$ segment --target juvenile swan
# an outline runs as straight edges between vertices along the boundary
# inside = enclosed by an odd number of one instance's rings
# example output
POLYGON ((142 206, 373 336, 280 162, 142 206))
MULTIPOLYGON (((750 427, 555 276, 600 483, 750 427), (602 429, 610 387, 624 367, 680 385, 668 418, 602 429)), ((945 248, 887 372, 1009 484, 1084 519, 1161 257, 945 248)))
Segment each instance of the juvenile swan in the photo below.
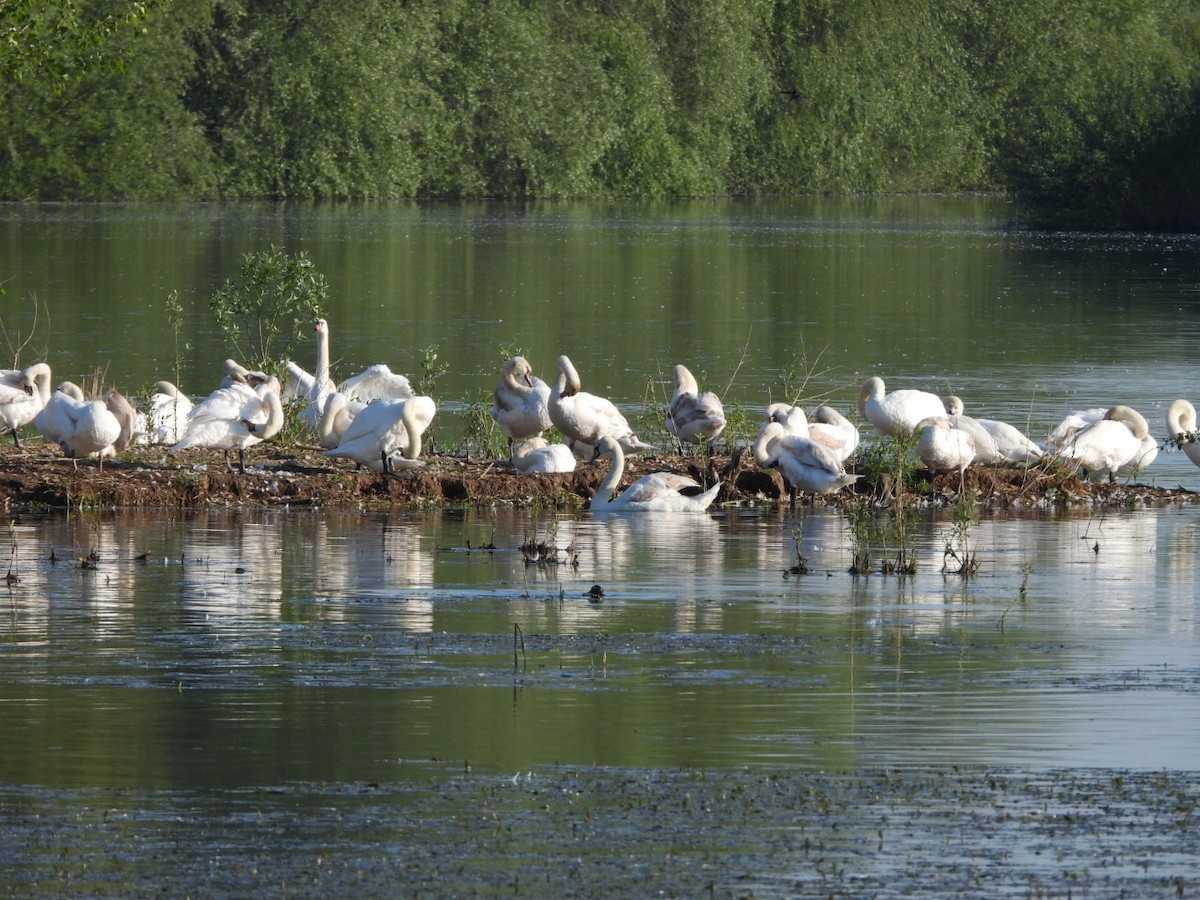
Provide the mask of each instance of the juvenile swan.
POLYGON ((508 439, 510 447, 516 441, 539 436, 552 425, 549 414, 550 385, 533 375, 532 367, 524 357, 516 356, 507 360, 503 367, 500 380, 494 392, 491 413, 493 419, 498 423, 508 439))
POLYGON ((608 436, 617 441, 624 452, 635 452, 651 448, 638 438, 625 418, 611 401, 583 391, 577 371, 569 358, 563 354, 557 361, 557 374, 551 391, 548 409, 551 421, 567 439, 578 456, 582 447, 597 447, 601 437, 608 436))
POLYGON ((822 494, 831 493, 855 482, 859 476, 846 474, 839 459, 826 447, 806 437, 790 432, 779 421, 770 421, 763 425, 753 448, 754 458, 761 468, 777 468, 792 490, 822 494))
POLYGON ((684 365, 678 364, 674 369, 676 385, 666 418, 666 428, 680 443, 711 444, 724 429, 726 425, 722 402, 716 394, 710 391, 700 392, 696 379, 684 365))
POLYGON ((597 457, 608 456, 611 460, 609 469, 597 488, 591 502, 592 511, 627 510, 662 512, 702 512, 710 506, 720 491, 721 482, 706 490, 690 477, 666 472, 653 473, 639 478, 618 495, 614 495, 624 471, 625 459, 620 443, 611 436, 605 435, 598 439, 595 451, 597 457))

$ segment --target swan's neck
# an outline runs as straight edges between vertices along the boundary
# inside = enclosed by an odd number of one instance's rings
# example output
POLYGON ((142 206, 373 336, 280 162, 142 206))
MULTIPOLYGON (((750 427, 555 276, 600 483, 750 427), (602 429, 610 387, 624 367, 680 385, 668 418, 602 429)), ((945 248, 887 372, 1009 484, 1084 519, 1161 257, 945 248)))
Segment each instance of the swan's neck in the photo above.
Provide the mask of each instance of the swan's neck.
POLYGON ((318 442, 325 446, 335 446, 339 437, 337 424, 338 418, 344 409, 346 404, 345 395, 335 392, 326 399, 324 409, 318 423, 317 430, 318 442))
POLYGON ((419 457, 422 447, 422 434, 420 424, 417 417, 416 410, 413 403, 406 401, 401 414, 401 420, 406 432, 408 439, 406 446, 402 449, 402 456, 408 460, 413 460, 419 457))
POLYGON ((314 373, 317 390, 323 390, 330 380, 329 349, 329 337, 327 328, 318 331, 316 368, 314 373))
POLYGON ((577 371, 570 360, 565 356, 560 359, 559 369, 563 384, 563 388, 561 392, 561 396, 572 396, 578 393, 581 389, 581 382, 577 371))
POLYGON ((592 509, 602 509, 611 505, 613 496, 616 491, 623 473, 625 464, 623 453, 619 445, 614 445, 604 453, 610 458, 610 467, 596 489, 592 502, 592 509))
POLYGON ((769 468, 775 463, 775 456, 773 452, 774 446, 778 439, 776 435, 772 434, 768 434, 760 437, 754 444, 752 449, 756 463, 763 468, 769 468))
POLYGON ((1194 408, 1185 401, 1176 401, 1168 408, 1167 419, 1168 429, 1172 438, 1181 435, 1189 435, 1196 431, 1196 416, 1194 408))

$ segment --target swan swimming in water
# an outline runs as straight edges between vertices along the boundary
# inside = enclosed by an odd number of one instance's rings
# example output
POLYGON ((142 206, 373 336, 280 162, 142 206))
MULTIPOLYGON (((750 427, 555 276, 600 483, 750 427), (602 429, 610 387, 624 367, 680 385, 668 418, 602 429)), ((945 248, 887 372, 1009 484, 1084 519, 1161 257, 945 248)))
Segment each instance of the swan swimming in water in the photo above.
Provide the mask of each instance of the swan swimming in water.
POLYGON ((436 415, 436 405, 431 397, 419 396, 405 399, 378 400, 367 405, 351 421, 337 446, 324 452, 324 456, 332 458, 347 458, 380 474, 393 474, 397 468, 413 468, 425 465, 419 458, 422 447, 422 437, 436 415))
POLYGON ((608 435, 598 438, 595 449, 596 457, 609 456, 610 467, 597 488, 590 505, 591 511, 626 510, 661 512, 703 512, 713 503, 721 488, 720 481, 706 491, 692 478, 674 473, 658 472, 646 475, 636 480, 617 496, 613 496, 624 472, 625 458, 619 441, 608 435))
POLYGON ((510 460, 513 466, 521 473, 562 473, 575 471, 576 465, 575 456, 566 444, 551 444, 539 436, 527 439, 514 447, 510 460))
POLYGON ((846 473, 839 459, 829 449, 807 437, 790 432, 779 421, 769 421, 763 425, 753 447, 754 460, 761 468, 777 468, 790 488, 795 491, 824 494, 834 492, 857 481, 859 476, 846 473))
POLYGON ((516 356, 507 360, 503 367, 500 380, 494 391, 491 415, 504 432, 511 447, 515 441, 537 437, 552 426, 548 408, 551 390, 550 386, 535 376, 529 363, 524 357, 516 356))
POLYGON ((689 443, 710 446, 727 425, 721 400, 715 393, 710 391, 700 392, 696 379, 686 366, 679 364, 674 367, 675 387, 666 418, 666 428, 680 444, 689 443))
POLYGON ((1106 476, 1110 482, 1121 476, 1136 474, 1157 455, 1157 444, 1149 435, 1147 421, 1136 410, 1124 405, 1115 405, 1107 410, 1102 418, 1075 431, 1054 453, 1056 457, 1084 472, 1090 480, 1098 480, 1106 476))
POLYGON ((193 408, 182 438, 169 448, 171 452, 178 452, 191 447, 199 447, 222 450, 229 466, 229 451, 237 449, 239 456, 239 471, 245 475, 245 450, 277 434, 285 423, 277 378, 271 377, 254 388, 238 383, 218 389, 193 408))
POLYGON ((638 438, 625 418, 611 401, 583 391, 577 371, 569 358, 562 354, 557 361, 557 374, 551 391, 548 409, 551 421, 569 442, 577 456, 597 446, 601 437, 610 436, 620 444, 623 451, 631 453, 651 448, 638 438))
POLYGON ((1196 411, 1193 404, 1185 399, 1176 399, 1169 407, 1166 416, 1169 440, 1177 445, 1194 465, 1200 466, 1200 443, 1198 443, 1196 411))
POLYGON ((932 393, 918 390, 904 389, 885 394, 885 384, 882 378, 875 376, 866 380, 859 391, 858 409, 865 418, 872 423, 881 435, 912 434, 925 418, 945 416, 945 408, 940 397, 932 393))
MULTIPOLYGON (((1035 461, 1041 458, 1043 453, 1042 449, 1017 428, 1003 421, 987 419, 971 419, 986 431, 994 444, 997 457, 994 462, 1022 463, 1035 461)), ((956 419, 961 420, 968 417, 963 416, 963 403, 957 396, 951 395, 945 398, 947 412, 956 419)), ((977 438, 977 456, 979 442, 977 438)))
POLYGON ((37 363, 23 369, 15 370, 0 370, 0 427, 11 432, 16 448, 22 450, 17 430, 21 427, 33 422, 51 397, 50 383, 51 371, 46 363, 37 363))

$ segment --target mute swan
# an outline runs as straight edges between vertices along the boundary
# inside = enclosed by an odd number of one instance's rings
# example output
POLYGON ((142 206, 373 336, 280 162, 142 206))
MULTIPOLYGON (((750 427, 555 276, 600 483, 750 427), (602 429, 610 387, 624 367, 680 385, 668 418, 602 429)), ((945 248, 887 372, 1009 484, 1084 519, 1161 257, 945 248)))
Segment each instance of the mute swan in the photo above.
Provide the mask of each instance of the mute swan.
POLYGON ((885 393, 885 384, 882 378, 876 376, 866 379, 860 390, 858 400, 858 410, 884 436, 913 433, 925 418, 945 416, 945 407, 937 395, 925 391, 906 389, 885 393))
POLYGON ((11 431, 16 448, 22 450, 18 433, 19 428, 34 421, 51 396, 50 386, 51 372, 46 363, 37 363, 23 369, 15 370, 0 370, 0 425, 3 429, 11 431))
POLYGON ((551 421, 567 439, 576 455, 580 454, 582 446, 595 447, 602 436, 612 436, 621 446, 623 451, 631 453, 651 448, 638 438, 625 418, 610 400, 579 390, 581 386, 578 374, 569 358, 564 355, 557 359, 557 374, 551 391, 548 409, 551 421))
POLYGON ((138 443, 155 444, 171 444, 177 442, 186 428, 186 421, 194 405, 192 401, 172 383, 167 381, 158 381, 155 386, 155 391, 148 400, 150 408, 144 415, 144 429, 138 439, 138 443))
POLYGON ((378 399, 389 400, 411 398, 413 394, 410 382, 405 376, 393 373, 387 365, 381 363, 373 365, 335 386, 330 374, 329 327, 327 319, 319 318, 314 325, 317 343, 316 370, 311 374, 293 361, 288 362, 283 399, 300 399, 306 401, 301 414, 309 430, 315 430, 323 413, 326 399, 336 391, 345 395, 348 401, 366 404, 378 399))
POLYGON ((767 406, 764 416, 764 424, 774 421, 782 425, 787 432, 808 438, 809 430, 809 424, 806 413, 801 407, 781 402, 775 402, 767 406))
POLYGON ((968 431, 954 426, 943 410, 942 415, 927 417, 918 424, 917 454, 930 472, 957 471, 961 475, 975 459, 976 451, 974 438, 968 431))
POLYGON ((813 420, 809 425, 809 438, 825 447, 842 463, 854 453, 859 444, 860 437, 857 427, 838 411, 828 406, 821 406, 814 413, 813 420))
POLYGON ((523 474, 534 473, 547 473, 570 472, 575 471, 576 463, 574 455, 566 444, 550 444, 543 438, 539 436, 527 439, 515 447, 511 456, 511 464, 523 474))
POLYGON ((271 377, 253 390, 241 384, 219 389, 194 407, 181 439, 170 447, 171 452, 178 452, 191 447, 201 447, 224 450, 227 466, 230 451, 236 449, 239 455, 239 472, 245 473, 245 449, 276 435, 283 427, 284 417, 277 378, 271 377))
POLYGON ((595 456, 610 456, 610 467, 597 488, 590 505, 591 511, 626 510, 661 512, 702 512, 710 506, 720 491, 721 482, 706 490, 690 477, 666 472, 656 472, 639 478, 618 495, 613 497, 623 474, 625 463, 624 453, 620 441, 609 435, 603 435, 596 441, 595 456))
POLYGON ((1076 434, 1091 425, 1104 419, 1109 408, 1103 407, 1096 407, 1087 409, 1077 410, 1066 415, 1060 422, 1047 436, 1045 447, 1045 453, 1054 453, 1068 445, 1076 434))
POLYGON ((325 451, 323 455, 332 458, 347 458, 378 473, 392 474, 396 468, 412 468, 425 464, 419 458, 423 435, 436 415, 436 405, 430 397, 420 396, 405 399, 378 400, 365 406, 350 423, 337 447, 325 451))
POLYGON ((123 451, 137 437, 142 434, 143 426, 140 415, 134 406, 121 393, 111 388, 105 400, 105 405, 117 420, 120 426, 120 431, 116 440, 112 442, 112 450, 117 451, 123 451))
POLYGON ((1143 468, 1157 455, 1157 444, 1148 435, 1148 424, 1142 415, 1128 406, 1116 405, 1107 410, 1103 418, 1076 431, 1067 441, 1055 451, 1055 456, 1083 471, 1088 478, 1094 480, 1107 475, 1109 481, 1114 481, 1118 475, 1131 475, 1143 468))
POLYGON ((70 456, 72 452, 66 442, 74 429, 79 407, 85 402, 85 396, 80 386, 68 381, 60 383, 35 420, 35 425, 41 435, 48 441, 58 444, 65 454, 70 456))
POLYGON ((1168 410, 1166 416, 1169 440, 1176 444, 1195 465, 1200 466, 1200 443, 1198 443, 1196 411, 1192 403, 1183 398, 1173 401, 1168 410))
POLYGON ((529 363, 524 357, 516 356, 506 361, 503 367, 500 380, 494 392, 491 415, 507 436, 510 448, 514 441, 538 436, 552 426, 548 409, 551 390, 549 385, 535 376, 529 363))
MULTIPOLYGON (((1042 449, 1017 428, 1005 422, 982 418, 972 420, 986 431, 994 443, 999 458, 995 462, 1021 463, 1036 461, 1042 457, 1042 449)), ((951 394, 946 399, 946 409, 953 416, 961 421, 964 408, 961 399, 951 394)))
POLYGON ((973 464, 984 465, 992 465, 1008 461, 1001 453, 991 432, 978 420, 963 413, 964 407, 962 400, 953 394, 943 398, 944 408, 943 415, 948 415, 951 427, 969 433, 974 445, 974 455, 973 464))
POLYGON ((682 443, 705 444, 710 446, 726 425, 722 402, 716 394, 710 391, 700 392, 697 381, 685 365, 677 364, 674 368, 675 388, 666 419, 666 427, 679 443, 682 450, 682 443))
POLYGON ((847 474, 836 456, 825 447, 810 439, 790 432, 779 421, 770 421, 763 425, 753 447, 754 458, 761 468, 777 468, 792 490, 821 494, 834 492, 855 482, 859 476, 847 474))
POLYGON ((324 407, 316 431, 317 442, 325 449, 332 449, 338 446, 353 419, 367 406, 359 401, 351 401, 339 391, 335 391, 325 397, 324 407))

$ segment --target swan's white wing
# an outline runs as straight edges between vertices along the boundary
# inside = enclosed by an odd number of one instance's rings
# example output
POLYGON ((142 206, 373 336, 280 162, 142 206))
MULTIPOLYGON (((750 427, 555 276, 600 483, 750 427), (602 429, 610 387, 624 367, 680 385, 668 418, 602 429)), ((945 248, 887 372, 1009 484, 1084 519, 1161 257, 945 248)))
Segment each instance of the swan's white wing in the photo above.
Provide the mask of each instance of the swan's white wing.
POLYGON ((338 387, 338 391, 346 395, 348 399, 369 403, 374 400, 398 400, 410 398, 414 396, 409 379, 405 376, 393 373, 386 364, 374 364, 357 375, 343 381, 338 387))

